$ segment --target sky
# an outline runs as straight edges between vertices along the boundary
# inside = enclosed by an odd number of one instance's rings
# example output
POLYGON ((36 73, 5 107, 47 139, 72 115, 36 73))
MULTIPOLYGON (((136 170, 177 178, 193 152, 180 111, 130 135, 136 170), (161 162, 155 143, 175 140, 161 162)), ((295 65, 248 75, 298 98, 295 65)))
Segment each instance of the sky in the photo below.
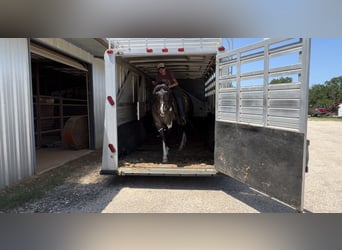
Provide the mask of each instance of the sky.
MULTIPOLYGON (((342 76, 342 38, 311 38, 310 68, 309 85, 310 87, 316 84, 324 84, 324 82, 329 80, 334 77, 342 76)), ((263 40, 263 38, 233 38, 233 49, 239 48, 253 43, 258 42, 263 40)))

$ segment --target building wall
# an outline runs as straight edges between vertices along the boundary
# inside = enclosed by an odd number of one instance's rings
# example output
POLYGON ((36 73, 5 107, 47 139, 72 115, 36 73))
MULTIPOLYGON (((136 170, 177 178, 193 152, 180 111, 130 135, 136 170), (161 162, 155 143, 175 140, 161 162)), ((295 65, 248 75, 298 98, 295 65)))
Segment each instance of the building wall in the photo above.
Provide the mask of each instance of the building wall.
POLYGON ((61 38, 34 38, 33 40, 37 41, 49 47, 56 49, 56 50, 66 54, 67 55, 77 58, 83 61, 88 63, 92 63, 94 58, 93 55, 86 51, 76 46, 61 38))
POLYGON ((28 45, 28 39, 22 38, 1 38, 0 41, 0 131, 0 188, 10 185, 24 178, 34 174, 36 166, 33 119, 32 100, 30 57, 28 45))
MULTIPOLYGON (((0 189, 13 184, 36 173, 36 152, 34 138, 33 109, 31 65, 30 58, 29 39, 23 38, 0 38, 0 144, 0 189)), ((95 148, 102 147, 103 138, 104 116, 105 89, 104 82, 104 61, 77 47, 60 38, 51 38, 47 39, 36 39, 67 54, 83 60, 92 65, 93 97, 94 121, 93 120, 94 128, 95 148)))
POLYGON ((104 109, 106 97, 105 94, 105 77, 104 60, 102 59, 95 58, 93 62, 93 91, 94 113, 94 125, 95 139, 94 137, 95 144, 95 148, 98 149, 102 147, 103 140, 104 126, 104 109))

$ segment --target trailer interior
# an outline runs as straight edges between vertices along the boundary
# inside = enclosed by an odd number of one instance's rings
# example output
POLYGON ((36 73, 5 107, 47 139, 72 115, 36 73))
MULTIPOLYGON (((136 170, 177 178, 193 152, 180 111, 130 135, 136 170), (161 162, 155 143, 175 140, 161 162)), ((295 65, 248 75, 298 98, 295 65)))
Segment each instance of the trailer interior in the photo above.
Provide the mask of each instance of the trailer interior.
MULTIPOLYGON (((118 109, 118 137, 119 159, 119 174, 124 175, 134 174, 145 175, 213 175, 217 173, 214 167, 214 136, 215 114, 215 67, 218 42, 209 54, 199 47, 191 52, 172 53, 176 48, 168 48, 170 53, 140 53, 120 54, 116 56, 117 69, 116 76, 119 83, 117 87, 118 109), (162 163, 162 143, 158 133, 154 126, 151 113, 150 98, 153 88, 152 82, 158 73, 157 63, 164 63, 168 70, 173 72, 181 87, 191 98, 193 105, 193 112, 186 127, 187 137, 187 144, 182 151, 177 151, 181 138, 177 124, 172 128, 169 138, 169 158, 167 163, 162 163), (119 111, 130 103, 135 107, 134 111, 138 114, 135 121, 126 122, 122 120, 129 120, 124 117, 128 112, 119 111), (130 79, 130 74, 136 75, 130 79)), ((161 52, 164 47, 160 47, 161 52)))

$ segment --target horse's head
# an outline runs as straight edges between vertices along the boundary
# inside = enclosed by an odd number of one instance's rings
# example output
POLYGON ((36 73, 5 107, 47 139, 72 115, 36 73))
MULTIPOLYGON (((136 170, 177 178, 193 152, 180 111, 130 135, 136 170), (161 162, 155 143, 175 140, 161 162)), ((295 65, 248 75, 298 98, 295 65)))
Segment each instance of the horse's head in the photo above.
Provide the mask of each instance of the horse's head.
POLYGON ((156 106, 156 110, 154 111, 158 112, 161 117, 165 117, 167 114, 172 112, 173 107, 172 103, 173 101, 173 97, 169 88, 164 84, 159 84, 158 86, 157 84, 153 90, 154 99, 155 101, 154 102, 156 106))

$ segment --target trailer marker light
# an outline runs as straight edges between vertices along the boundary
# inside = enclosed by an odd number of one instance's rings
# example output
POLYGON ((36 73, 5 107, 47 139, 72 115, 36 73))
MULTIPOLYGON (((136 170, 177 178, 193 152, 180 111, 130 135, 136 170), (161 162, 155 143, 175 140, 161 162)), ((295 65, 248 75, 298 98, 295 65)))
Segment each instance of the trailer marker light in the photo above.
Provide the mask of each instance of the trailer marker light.
POLYGON ((153 49, 151 48, 146 48, 146 52, 148 53, 152 53, 153 51, 153 49))
POLYGON ((165 52, 163 53, 168 52, 168 48, 162 48, 162 52, 165 52))
POLYGON ((115 104, 115 103, 112 97, 111 96, 107 96, 107 99, 112 106, 115 104))
POLYGON ((107 52, 109 54, 113 54, 115 52, 111 49, 108 49, 107 52))
POLYGON ((221 46, 219 47, 218 48, 219 51, 224 51, 225 49, 225 47, 223 46, 221 46))
POLYGON ((184 48, 178 48, 179 53, 180 52, 184 52, 184 48))
POLYGON ((113 144, 108 144, 108 146, 111 152, 114 153, 116 152, 116 150, 113 144))

